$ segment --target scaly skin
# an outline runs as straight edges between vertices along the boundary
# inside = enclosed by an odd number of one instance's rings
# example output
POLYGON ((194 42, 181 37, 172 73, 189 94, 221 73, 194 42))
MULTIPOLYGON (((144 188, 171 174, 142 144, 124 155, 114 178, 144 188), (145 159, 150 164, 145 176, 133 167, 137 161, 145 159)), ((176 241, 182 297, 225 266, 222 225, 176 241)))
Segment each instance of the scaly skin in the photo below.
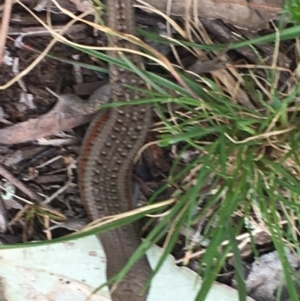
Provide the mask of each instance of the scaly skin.
MULTIPOLYGON (((88 129, 84 139, 78 171, 79 175, 79 186, 82 199, 89 216, 92 220, 111 215, 115 215, 132 209, 131 191, 130 191, 132 164, 135 157, 144 142, 151 123, 151 105, 139 105, 137 106, 127 106, 101 111, 97 114, 88 129)), ((108 279, 115 275, 122 269, 141 242, 140 234, 135 223, 99 235, 107 258, 107 275, 108 279)), ((113 301, 146 301, 148 291, 142 297, 140 293, 151 273, 151 269, 146 257, 142 257, 131 269, 122 281, 111 294, 113 301)), ((115 102, 133 100, 144 96, 124 86, 124 84, 137 87, 145 87, 143 83, 138 76, 116 66, 109 65, 111 100, 115 102)), ((134 24, 133 0, 107 0, 108 16, 108 27, 121 32, 135 35, 134 24)), ((135 49, 135 45, 119 38, 109 36, 109 46, 135 49)), ((139 56, 126 53, 126 57, 138 66, 141 62, 139 56)), ((93 98, 93 102, 98 99, 101 104, 101 95, 96 93, 93 98)), ((110 56, 117 58, 119 53, 110 50, 110 56)))

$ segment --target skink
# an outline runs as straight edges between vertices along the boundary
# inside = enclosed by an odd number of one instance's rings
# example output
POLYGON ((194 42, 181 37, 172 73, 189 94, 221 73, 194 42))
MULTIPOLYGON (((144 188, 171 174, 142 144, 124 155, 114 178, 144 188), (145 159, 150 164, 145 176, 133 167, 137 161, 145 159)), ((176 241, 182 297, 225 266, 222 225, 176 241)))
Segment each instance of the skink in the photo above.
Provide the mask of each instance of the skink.
MULTIPOLYGON (((151 106, 147 105, 124 106, 99 112, 91 123, 84 138, 78 170, 79 186, 81 197, 89 216, 92 220, 111 215, 115 215, 132 209, 131 190, 131 176, 133 160, 144 142, 151 123, 151 106)), ((107 278, 114 276, 122 269, 141 242, 140 236, 136 224, 131 224, 99 235, 102 244, 107 258, 107 278)), ((151 273, 151 269, 146 257, 142 257, 132 268, 111 294, 113 301, 145 301, 147 297, 147 291, 142 297, 140 294, 151 273)), ((137 75, 111 64, 109 66, 111 101, 116 102, 134 100, 144 96, 123 85, 145 88, 145 84, 137 75)), ((108 0, 106 4, 108 15, 108 27, 123 33, 135 35, 135 26, 133 6, 133 0, 108 0)), ((136 49, 135 45, 119 37, 109 36, 109 46, 136 49)), ((138 55, 126 53, 126 57, 138 67, 141 63, 141 59, 138 55)), ((108 52, 112 57, 118 58, 120 54, 114 51, 108 52)))

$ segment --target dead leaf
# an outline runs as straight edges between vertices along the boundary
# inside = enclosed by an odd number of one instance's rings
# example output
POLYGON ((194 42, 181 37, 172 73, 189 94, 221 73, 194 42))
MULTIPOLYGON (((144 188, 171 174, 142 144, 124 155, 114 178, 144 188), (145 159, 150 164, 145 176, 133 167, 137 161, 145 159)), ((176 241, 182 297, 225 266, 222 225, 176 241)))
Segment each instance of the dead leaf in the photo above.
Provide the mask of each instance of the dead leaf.
MULTIPOLYGON (((242 28, 254 30, 264 29, 268 27, 268 22, 275 17, 283 8, 284 4, 284 0, 188 0, 172 0, 170 6, 170 13, 176 15, 185 16, 187 12, 188 12, 192 18, 198 17, 210 19, 222 19, 223 21, 242 28)), ((166 9, 169 5, 169 0, 146 0, 148 1, 137 0, 139 8, 141 4, 146 3, 160 10, 166 11, 166 9)))

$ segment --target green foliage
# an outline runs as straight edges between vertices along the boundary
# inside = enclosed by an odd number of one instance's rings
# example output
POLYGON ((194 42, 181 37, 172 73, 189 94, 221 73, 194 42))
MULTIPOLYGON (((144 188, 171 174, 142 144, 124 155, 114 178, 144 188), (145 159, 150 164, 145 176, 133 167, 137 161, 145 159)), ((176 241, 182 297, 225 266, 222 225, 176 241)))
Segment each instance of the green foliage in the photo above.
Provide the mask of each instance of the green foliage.
POLYGON ((285 8, 287 12, 291 15, 292 21, 299 23, 300 21, 300 0, 287 0, 285 4, 285 8))

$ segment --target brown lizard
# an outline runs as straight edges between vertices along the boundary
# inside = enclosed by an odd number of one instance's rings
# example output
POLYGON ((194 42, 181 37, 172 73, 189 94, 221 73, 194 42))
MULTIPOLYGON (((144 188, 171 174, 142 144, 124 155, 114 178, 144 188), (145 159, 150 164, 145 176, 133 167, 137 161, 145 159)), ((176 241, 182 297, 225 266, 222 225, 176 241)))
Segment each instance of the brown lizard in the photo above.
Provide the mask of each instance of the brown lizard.
MULTIPOLYGON (((134 158, 144 142, 151 123, 151 105, 137 105, 135 106, 124 106, 99 112, 94 118, 88 129, 84 139, 78 170, 79 180, 79 187, 82 199, 89 216, 93 220, 106 216, 118 214, 132 209, 131 189, 131 178, 132 166, 134 158)), ((130 224, 99 235, 102 244, 107 258, 107 278, 114 276, 122 269, 140 244, 141 240, 136 224, 130 224)), ((151 268, 145 256, 132 267, 123 279, 111 293, 113 301, 144 301, 147 297, 147 291, 142 297, 141 292, 151 273, 151 268)), ((123 85, 134 86, 140 88, 145 88, 144 82, 135 74, 116 66, 110 64, 109 68, 111 96, 111 101, 117 102, 138 99, 144 96, 123 85)), ((110 0, 106 2, 108 15, 108 27, 119 32, 134 35, 135 27, 133 4, 133 0, 110 0)), ((117 36, 109 36, 109 46, 136 49, 135 45, 117 36)), ((141 59, 138 55, 126 53, 126 57, 137 66, 141 65, 141 59)), ((96 105, 101 98, 101 90, 91 96, 90 102, 96 105)), ((115 58, 120 57, 120 53, 110 50, 109 55, 115 58)))

